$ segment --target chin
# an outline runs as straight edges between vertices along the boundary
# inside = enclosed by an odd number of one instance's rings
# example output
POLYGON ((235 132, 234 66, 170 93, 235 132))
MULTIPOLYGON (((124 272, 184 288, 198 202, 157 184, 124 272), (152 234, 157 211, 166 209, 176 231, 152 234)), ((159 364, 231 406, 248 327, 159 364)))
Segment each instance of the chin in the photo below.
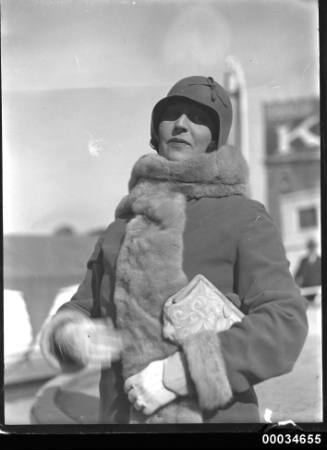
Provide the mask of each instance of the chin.
POLYGON ((181 161, 186 160, 193 157, 194 156, 189 150, 189 149, 182 150, 178 150, 172 149, 167 152, 165 156, 168 160, 175 161, 181 161))

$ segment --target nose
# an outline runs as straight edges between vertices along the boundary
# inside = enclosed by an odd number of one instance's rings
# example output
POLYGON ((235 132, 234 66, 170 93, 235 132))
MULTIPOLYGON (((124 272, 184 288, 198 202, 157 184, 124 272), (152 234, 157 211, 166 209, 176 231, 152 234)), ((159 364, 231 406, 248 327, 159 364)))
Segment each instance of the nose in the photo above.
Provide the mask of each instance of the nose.
POLYGON ((175 120, 174 125, 174 130, 180 132, 187 131, 188 129, 188 122, 189 120, 186 114, 184 113, 183 113, 175 120))

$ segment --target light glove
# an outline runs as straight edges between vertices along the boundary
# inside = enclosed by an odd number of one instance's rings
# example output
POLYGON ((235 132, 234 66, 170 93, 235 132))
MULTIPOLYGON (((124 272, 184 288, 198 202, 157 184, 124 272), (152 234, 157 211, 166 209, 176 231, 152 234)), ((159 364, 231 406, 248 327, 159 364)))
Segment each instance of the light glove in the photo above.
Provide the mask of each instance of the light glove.
POLYGON ((76 321, 67 321, 55 331, 54 339, 57 353, 59 353, 63 360, 69 359, 81 366, 95 366, 110 367, 113 361, 119 359, 123 347, 122 340, 118 332, 114 330, 113 326, 110 320, 102 319, 95 319, 83 318, 76 321))
POLYGON ((184 355, 181 351, 177 351, 172 355, 168 357, 164 360, 163 383, 166 388, 174 392, 179 396, 190 396, 194 395, 194 387, 188 370, 187 365, 186 359, 184 355))
POLYGON ((159 408, 173 401, 177 396, 175 393, 165 388, 163 381, 164 360, 159 360, 150 363, 147 367, 138 373, 130 377, 125 381, 124 388, 129 400, 136 410, 141 412, 146 415, 151 415, 159 408))

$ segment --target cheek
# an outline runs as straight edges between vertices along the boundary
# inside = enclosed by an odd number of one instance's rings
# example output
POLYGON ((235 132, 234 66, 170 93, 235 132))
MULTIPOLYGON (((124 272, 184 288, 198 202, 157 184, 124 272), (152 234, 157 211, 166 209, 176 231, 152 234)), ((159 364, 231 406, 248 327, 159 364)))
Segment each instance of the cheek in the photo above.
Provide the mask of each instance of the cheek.
POLYGON ((169 126, 166 122, 161 122, 158 127, 158 151, 159 155, 166 157, 167 157, 167 141, 170 137, 170 131, 169 126))
POLYGON ((201 126, 196 129, 194 133, 194 136, 198 144, 205 148, 206 149, 212 141, 212 134, 209 128, 205 126, 201 126))
POLYGON ((159 123, 158 131, 158 135, 159 141, 166 140, 170 137, 171 133, 171 130, 172 126, 166 121, 159 123))

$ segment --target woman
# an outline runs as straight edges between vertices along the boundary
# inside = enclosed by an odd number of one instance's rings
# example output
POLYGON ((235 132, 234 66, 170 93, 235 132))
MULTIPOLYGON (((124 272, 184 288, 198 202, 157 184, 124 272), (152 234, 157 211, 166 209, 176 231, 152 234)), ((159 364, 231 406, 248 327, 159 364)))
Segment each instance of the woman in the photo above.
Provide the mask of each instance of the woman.
POLYGON ((152 113, 151 130, 151 144, 158 154, 145 155, 135 163, 129 184, 129 193, 118 206, 115 220, 99 240, 89 261, 86 277, 72 300, 63 306, 45 330, 42 342, 43 351, 51 361, 56 359, 62 367, 71 370, 99 360, 104 364, 100 383, 101 423, 259 422, 258 404, 253 385, 291 370, 303 346, 307 331, 304 302, 290 274, 281 239, 270 217, 261 204, 246 197, 247 166, 240 152, 226 144, 232 120, 231 102, 225 90, 210 77, 195 76, 183 79, 173 86, 168 95, 156 104, 152 113), (162 310, 167 299, 185 286, 196 274, 202 274, 232 301, 245 315, 242 321, 223 331, 207 330, 192 334, 180 341, 172 342, 163 337, 162 310))

